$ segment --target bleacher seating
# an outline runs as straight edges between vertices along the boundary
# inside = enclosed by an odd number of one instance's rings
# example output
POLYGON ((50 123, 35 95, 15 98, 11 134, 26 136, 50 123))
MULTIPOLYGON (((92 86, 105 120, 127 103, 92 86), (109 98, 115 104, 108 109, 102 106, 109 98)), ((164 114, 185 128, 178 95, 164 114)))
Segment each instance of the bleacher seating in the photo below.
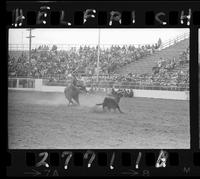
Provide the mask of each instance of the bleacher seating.
MULTIPOLYGON (((100 60, 100 80, 102 83, 106 81, 113 85, 117 82, 122 85, 128 85, 131 89, 130 85, 149 87, 147 86, 170 87, 168 86, 183 88, 189 88, 189 46, 186 46, 187 42, 187 39, 157 53, 158 47, 148 45, 137 48, 133 46, 112 46, 106 49, 101 49, 100 60), (133 67, 132 64, 140 64, 140 73, 133 70, 131 71, 126 71, 126 66, 133 67), (156 62, 152 63, 153 62, 148 60, 156 57, 158 58, 156 62), (169 49, 178 49, 172 53, 169 53, 169 49), (119 73, 122 68, 127 73, 119 73), (148 63, 148 71, 144 70, 147 66, 148 63), (168 56, 164 55, 168 51, 168 56), (147 61, 144 63, 145 58, 147 61)), ((65 81, 67 74, 72 73, 74 70, 78 76, 82 75, 88 78, 88 81, 92 81, 96 73, 97 59, 97 47, 91 47, 87 46, 59 51, 54 45, 51 50, 46 46, 40 46, 39 48, 32 50, 31 60, 28 59, 27 52, 17 56, 10 55, 8 61, 8 72, 10 77, 27 77, 48 79, 49 82, 55 83, 60 80, 65 81)))

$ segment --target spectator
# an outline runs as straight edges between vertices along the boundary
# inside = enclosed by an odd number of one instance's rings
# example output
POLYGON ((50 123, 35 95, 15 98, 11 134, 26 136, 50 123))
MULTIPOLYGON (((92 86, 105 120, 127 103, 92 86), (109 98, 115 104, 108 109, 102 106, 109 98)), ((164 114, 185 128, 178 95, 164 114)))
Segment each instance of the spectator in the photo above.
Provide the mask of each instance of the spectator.
MULTIPOLYGON (((136 47, 132 45, 126 46, 121 46, 113 45, 109 48, 101 49, 100 57, 99 70, 100 80, 123 83, 125 85, 132 83, 132 85, 139 85, 137 84, 146 85, 159 85, 168 86, 173 85, 180 86, 180 84, 185 84, 189 82, 189 72, 188 68, 189 60, 189 48, 184 52, 181 53, 178 59, 160 59, 156 66, 156 73, 149 74, 145 75, 146 74, 141 75, 130 73, 126 75, 119 75, 117 71, 122 67, 140 59, 141 58, 151 54, 157 47, 148 45, 136 48, 136 47), (179 72, 176 68, 180 68, 184 70, 179 72), (184 65, 187 67, 184 69, 184 65)), ((95 70, 97 66, 97 47, 91 47, 87 46, 76 48, 71 48, 67 50, 58 50, 57 46, 53 45, 50 51, 49 46, 40 46, 36 49, 32 51, 31 60, 29 61, 25 53, 22 53, 18 58, 9 56, 8 63, 8 76, 18 76, 38 78, 48 78, 51 80, 62 80, 66 78, 66 74, 72 73, 75 69, 78 74, 81 74, 87 76, 91 78, 95 74, 95 70)))

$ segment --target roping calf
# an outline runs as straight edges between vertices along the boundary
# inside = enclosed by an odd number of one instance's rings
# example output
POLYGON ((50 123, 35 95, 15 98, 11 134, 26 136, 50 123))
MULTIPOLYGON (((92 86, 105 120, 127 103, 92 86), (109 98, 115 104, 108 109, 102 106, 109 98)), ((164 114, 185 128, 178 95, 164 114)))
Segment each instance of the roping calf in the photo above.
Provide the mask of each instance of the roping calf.
POLYGON ((95 104, 98 105, 102 105, 103 107, 103 109, 104 111, 106 106, 110 112, 110 109, 114 109, 114 110, 118 109, 120 113, 123 113, 120 108, 119 105, 120 98, 123 96, 120 94, 116 94, 112 97, 105 97, 103 103, 99 104, 95 104))

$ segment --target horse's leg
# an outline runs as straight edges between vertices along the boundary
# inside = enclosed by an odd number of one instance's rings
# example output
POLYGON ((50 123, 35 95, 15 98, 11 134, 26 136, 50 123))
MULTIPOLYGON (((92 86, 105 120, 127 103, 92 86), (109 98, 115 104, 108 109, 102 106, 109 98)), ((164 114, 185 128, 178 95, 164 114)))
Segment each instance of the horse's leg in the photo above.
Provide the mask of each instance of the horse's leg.
POLYGON ((123 112, 122 112, 118 104, 117 107, 117 108, 120 113, 125 113, 123 112))
POLYGON ((77 97, 77 101, 78 105, 80 105, 79 101, 79 97, 77 97))
POLYGON ((68 100, 68 107, 70 104, 70 100, 66 95, 66 99, 68 100))
POLYGON ((80 105, 79 101, 79 97, 77 96, 75 97, 74 98, 74 99, 78 105, 80 105))
POLYGON ((103 110, 105 113, 105 106, 103 104, 103 110))
POLYGON ((71 106, 69 105, 74 103, 73 102, 71 98, 68 98, 69 103, 68 106, 71 106))
POLYGON ((103 111, 106 112, 108 111, 108 106, 104 105, 103 106, 103 111))
POLYGON ((68 105, 69 107, 71 103, 69 99, 69 101, 68 105))
POLYGON ((70 102, 73 106, 74 103, 72 98, 71 97, 70 102))

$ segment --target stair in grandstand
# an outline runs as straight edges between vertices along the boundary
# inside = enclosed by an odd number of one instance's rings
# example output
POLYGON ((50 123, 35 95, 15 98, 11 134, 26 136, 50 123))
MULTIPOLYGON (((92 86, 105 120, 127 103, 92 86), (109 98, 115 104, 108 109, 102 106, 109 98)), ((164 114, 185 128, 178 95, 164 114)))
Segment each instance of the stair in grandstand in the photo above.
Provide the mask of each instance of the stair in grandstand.
POLYGON ((189 47, 189 38, 188 38, 186 39, 185 39, 160 51, 157 51, 153 54, 146 57, 142 58, 135 62, 133 62, 123 67, 119 72, 120 74, 124 75, 130 73, 135 73, 140 74, 151 73, 152 71, 152 69, 160 59, 160 58, 165 59, 172 59, 175 57, 177 60, 179 56, 179 55, 189 47))

